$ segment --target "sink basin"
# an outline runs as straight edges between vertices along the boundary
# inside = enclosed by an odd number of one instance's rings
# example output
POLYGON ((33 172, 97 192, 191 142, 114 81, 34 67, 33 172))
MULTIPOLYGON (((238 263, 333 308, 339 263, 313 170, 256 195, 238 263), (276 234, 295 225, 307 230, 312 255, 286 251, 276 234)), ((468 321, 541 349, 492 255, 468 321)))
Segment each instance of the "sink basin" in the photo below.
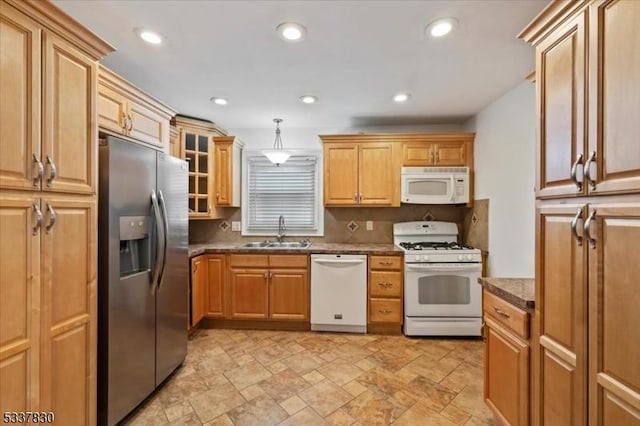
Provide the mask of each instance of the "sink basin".
POLYGON ((269 246, 270 243, 266 241, 262 241, 260 242, 251 242, 243 244, 239 247, 246 248, 263 248, 269 246))
POLYGON ((298 248, 303 249, 309 247, 312 243, 308 241, 301 241, 293 242, 295 241, 282 242, 278 242, 260 241, 258 242, 250 242, 242 244, 240 247, 245 248, 263 248, 274 249, 283 248, 281 249, 290 248, 298 248))
POLYGON ((300 241, 296 242, 273 242, 269 243, 268 248, 306 248, 310 246, 312 242, 306 241, 300 241))

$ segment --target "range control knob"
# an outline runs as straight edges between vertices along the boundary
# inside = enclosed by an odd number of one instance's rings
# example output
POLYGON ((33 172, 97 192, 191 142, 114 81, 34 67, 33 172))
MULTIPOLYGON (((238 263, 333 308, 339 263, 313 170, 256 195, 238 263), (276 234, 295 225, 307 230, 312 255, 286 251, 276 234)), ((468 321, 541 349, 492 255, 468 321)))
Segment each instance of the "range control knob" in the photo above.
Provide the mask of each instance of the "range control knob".
POLYGON ((427 255, 423 255, 422 257, 423 261, 427 261, 429 260, 429 256, 427 255))
POLYGON ((466 260, 471 261, 472 259, 472 255, 468 254, 466 256, 466 260))
POLYGON ((464 256, 462 255, 458 255, 458 260, 460 260, 460 261, 464 260, 464 256))

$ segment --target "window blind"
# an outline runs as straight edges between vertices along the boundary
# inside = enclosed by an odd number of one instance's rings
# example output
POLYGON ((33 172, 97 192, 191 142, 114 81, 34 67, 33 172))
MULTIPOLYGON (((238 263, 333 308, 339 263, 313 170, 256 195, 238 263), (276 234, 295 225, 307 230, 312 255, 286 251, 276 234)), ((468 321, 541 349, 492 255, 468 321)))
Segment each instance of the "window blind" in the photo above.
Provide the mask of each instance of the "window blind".
POLYGON ((247 184, 248 216, 247 231, 270 231, 277 232, 279 216, 284 215, 285 223, 287 231, 312 231, 318 228, 316 195, 317 158, 313 156, 291 156, 288 161, 278 167, 273 164, 263 155, 248 156, 247 184))

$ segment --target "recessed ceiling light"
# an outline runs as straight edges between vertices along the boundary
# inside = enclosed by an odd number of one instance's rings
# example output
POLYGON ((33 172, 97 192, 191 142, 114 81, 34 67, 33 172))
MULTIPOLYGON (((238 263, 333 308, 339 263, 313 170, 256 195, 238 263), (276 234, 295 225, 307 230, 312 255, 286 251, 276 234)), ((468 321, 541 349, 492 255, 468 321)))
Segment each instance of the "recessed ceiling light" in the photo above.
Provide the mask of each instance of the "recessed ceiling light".
POLYGON ((228 103, 227 99, 218 97, 212 97, 211 96, 210 101, 213 102, 218 105, 227 105, 228 103))
POLYGON ((429 34, 434 37, 441 37, 451 32, 455 28, 457 27, 458 21, 454 18, 443 18, 432 22, 426 27, 425 31, 429 34))
POLYGON ((305 96, 301 96, 300 99, 303 103, 307 104, 311 104, 317 102, 318 100, 319 99, 315 96, 309 95, 303 95, 305 96))
POLYGON ((303 40, 305 36, 306 32, 305 27, 299 24, 295 23, 282 23, 277 26, 276 30, 280 37, 285 40, 295 42, 303 40))
POLYGON ((393 100, 398 103, 406 102, 410 97, 410 95, 406 93, 399 93, 395 95, 394 94, 393 100))
POLYGON ((156 45, 162 44, 164 40, 164 36, 158 33, 145 29, 138 28, 134 30, 138 35, 141 39, 148 43, 156 45))

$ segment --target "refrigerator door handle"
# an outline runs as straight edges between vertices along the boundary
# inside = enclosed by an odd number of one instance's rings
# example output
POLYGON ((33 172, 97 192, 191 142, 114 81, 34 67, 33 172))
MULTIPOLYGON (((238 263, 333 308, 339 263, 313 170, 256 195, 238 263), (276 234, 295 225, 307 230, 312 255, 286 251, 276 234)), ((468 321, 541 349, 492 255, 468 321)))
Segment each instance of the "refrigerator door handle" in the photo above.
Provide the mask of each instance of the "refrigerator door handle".
POLYGON ((155 294, 158 287, 161 273, 161 269, 164 262, 164 250, 162 246, 164 245, 164 236, 161 237, 161 234, 164 234, 164 227, 161 225, 162 217, 159 206, 157 197, 155 191, 151 190, 151 200, 154 212, 157 235, 156 256, 156 261, 153 269, 152 284, 152 294, 155 294))
POLYGON ((160 273, 157 284, 157 288, 159 289, 163 278, 166 265, 167 251, 168 245, 169 227, 169 223, 167 210, 166 205, 162 191, 158 189, 158 199, 162 214, 163 229, 164 233, 163 246, 163 250, 162 265, 160 273))

